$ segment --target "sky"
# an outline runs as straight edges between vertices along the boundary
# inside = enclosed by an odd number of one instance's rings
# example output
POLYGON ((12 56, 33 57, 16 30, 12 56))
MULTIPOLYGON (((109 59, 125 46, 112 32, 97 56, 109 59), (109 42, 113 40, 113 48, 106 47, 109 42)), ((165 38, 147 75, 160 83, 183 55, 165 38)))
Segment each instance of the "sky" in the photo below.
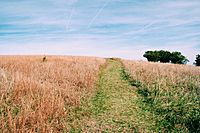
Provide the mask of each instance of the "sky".
POLYGON ((0 0, 0 55, 24 55, 45 55, 71 55, 88 56, 111 57, 118 57, 126 59, 141 60, 146 60, 143 56, 144 52, 148 50, 160 50, 179 51, 189 59, 191 64, 193 63, 196 55, 200 53, 200 0, 0 0))

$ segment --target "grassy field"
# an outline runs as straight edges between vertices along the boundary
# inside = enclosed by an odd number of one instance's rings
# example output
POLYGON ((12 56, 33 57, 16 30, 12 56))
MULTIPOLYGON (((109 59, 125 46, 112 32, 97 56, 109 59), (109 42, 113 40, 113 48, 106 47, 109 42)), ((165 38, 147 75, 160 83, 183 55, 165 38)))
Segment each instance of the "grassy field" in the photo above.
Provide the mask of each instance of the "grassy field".
POLYGON ((166 132, 200 132, 200 67, 170 64, 157 63, 153 63, 138 61, 130 61, 124 60, 123 63, 126 69, 128 74, 129 80, 132 85, 137 87, 137 93, 138 97, 137 104, 139 108, 137 116, 139 120, 144 121, 145 126, 152 131, 156 131, 157 132, 161 131, 166 132))
POLYGON ((46 61, 43 62, 43 56, 1 56, 0 59, 0 130, 7 132, 57 132, 62 131, 66 126, 66 119, 70 109, 71 108, 80 104, 81 98, 86 96, 93 92, 94 83, 97 78, 99 71, 100 65, 104 64, 105 60, 100 58, 78 57, 65 57, 47 56, 46 61))
POLYGON ((0 56, 0 132, 199 132, 200 110, 200 68, 191 66, 144 62, 138 61, 132 61, 116 59, 108 59, 88 57, 49 56, 43 61, 43 56, 0 56))

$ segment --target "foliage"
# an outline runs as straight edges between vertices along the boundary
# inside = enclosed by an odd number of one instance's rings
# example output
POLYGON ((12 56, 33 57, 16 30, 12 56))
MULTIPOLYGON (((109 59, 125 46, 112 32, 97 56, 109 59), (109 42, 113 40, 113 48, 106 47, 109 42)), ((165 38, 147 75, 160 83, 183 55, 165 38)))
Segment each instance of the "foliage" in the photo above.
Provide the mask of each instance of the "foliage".
POLYGON ((186 57, 181 54, 181 52, 172 52, 170 57, 171 63, 178 64, 184 64, 188 62, 189 61, 186 57))
POLYGON ((160 50, 159 52, 158 50, 159 56, 159 61, 165 63, 166 63, 170 62, 170 58, 171 54, 169 51, 160 50))
POLYGON ((172 53, 168 51, 161 50, 159 51, 146 51, 144 55, 142 55, 146 58, 147 58, 148 61, 158 62, 159 61, 164 63, 168 63, 170 62, 176 64, 185 64, 189 61, 186 57, 181 54, 181 52, 172 52, 172 53))
POLYGON ((197 66, 200 66, 200 54, 198 54, 197 56, 196 54, 196 59, 194 64, 197 66))
POLYGON ((159 52, 157 51, 146 51, 144 55, 142 55, 146 58, 147 58, 148 61, 158 62, 160 60, 159 56, 159 52))

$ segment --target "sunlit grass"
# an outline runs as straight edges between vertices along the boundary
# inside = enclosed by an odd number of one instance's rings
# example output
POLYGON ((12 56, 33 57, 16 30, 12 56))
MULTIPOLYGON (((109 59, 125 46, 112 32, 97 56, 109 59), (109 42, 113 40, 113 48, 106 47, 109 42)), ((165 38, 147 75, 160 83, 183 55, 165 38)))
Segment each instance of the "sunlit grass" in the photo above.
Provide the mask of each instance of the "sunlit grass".
POLYGON ((71 107, 73 106, 77 106, 80 104, 80 100, 87 95, 93 92, 94 82, 96 81, 99 70, 100 65, 104 64, 105 60, 100 58, 86 57, 77 57, 47 56, 45 59, 41 56, 1 56, 0 59, 0 130, 6 132, 55 132, 64 131, 68 122, 66 117, 67 117, 71 107))
POLYGON ((130 61, 124 60, 123 62, 125 67, 127 68, 128 72, 133 80, 139 84, 135 85, 138 89, 137 88, 138 96, 138 105, 140 108, 138 111, 138 117, 141 121, 145 121, 146 126, 150 129, 156 131, 163 131, 167 132, 171 131, 182 132, 200 132, 200 72, 200 68, 191 66, 154 63, 134 61, 130 61))

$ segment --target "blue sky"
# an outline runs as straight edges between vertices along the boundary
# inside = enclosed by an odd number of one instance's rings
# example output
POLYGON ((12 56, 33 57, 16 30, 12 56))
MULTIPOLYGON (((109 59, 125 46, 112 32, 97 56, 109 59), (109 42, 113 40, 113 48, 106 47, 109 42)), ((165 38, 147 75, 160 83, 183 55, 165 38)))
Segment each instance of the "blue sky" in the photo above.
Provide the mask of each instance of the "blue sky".
POLYGON ((196 54, 200 54, 200 0, 0 0, 0 54, 43 54, 70 55, 100 56, 102 57, 119 57, 129 59, 144 59, 142 56, 146 50, 157 50, 161 49, 173 51, 180 51, 193 63, 196 54))

